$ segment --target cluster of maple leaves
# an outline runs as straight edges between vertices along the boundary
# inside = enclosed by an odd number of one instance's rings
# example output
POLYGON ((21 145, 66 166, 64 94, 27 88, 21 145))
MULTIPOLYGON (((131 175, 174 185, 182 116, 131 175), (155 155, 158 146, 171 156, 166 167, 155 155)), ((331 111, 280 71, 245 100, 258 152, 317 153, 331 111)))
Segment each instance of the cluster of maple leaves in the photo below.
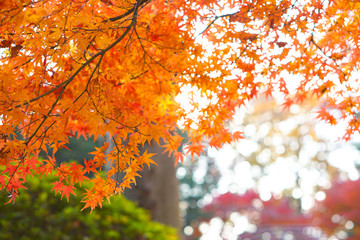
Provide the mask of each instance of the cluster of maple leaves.
POLYGON ((73 192, 74 186, 84 181, 91 181, 93 186, 84 197, 85 207, 95 208, 111 195, 118 194, 135 183, 135 178, 144 166, 153 164, 150 153, 141 154, 139 147, 147 142, 164 140, 167 152, 181 161, 185 153, 179 151, 183 140, 179 132, 186 131, 189 138, 186 154, 201 154, 207 142, 214 148, 241 138, 241 133, 230 131, 226 126, 236 109, 261 94, 268 96, 280 93, 284 98, 284 108, 289 107, 294 102, 300 103, 313 96, 325 100, 319 111, 318 117, 335 125, 342 118, 349 124, 344 137, 348 140, 359 128, 359 104, 357 71, 359 50, 358 28, 359 2, 343 0, 316 1, 205 0, 132 0, 128 1, 100 0, 8 0, 0 3, 0 188, 9 192, 13 200, 30 175, 56 173, 60 180, 54 184, 54 190, 67 197, 73 192), (85 162, 85 167, 78 165, 56 165, 53 154, 67 143, 69 135, 104 136, 109 131, 116 147, 105 157, 106 145, 94 151, 94 159, 85 162), (187 93, 192 114, 174 98, 190 87, 187 93), (113 167, 104 177, 97 174, 105 163, 113 167), (205 106, 197 102, 193 96, 198 94, 209 100, 205 106), (53 152, 44 159, 38 158, 40 152, 47 153, 50 148, 53 152), (84 174, 94 172, 95 178, 87 179, 84 174), (120 179, 118 172, 126 173, 120 179))
POLYGON ((358 190, 360 186, 360 179, 354 181, 350 180, 343 181, 337 178, 332 184, 331 188, 325 190, 326 198, 322 201, 318 201, 313 210, 314 220, 314 224, 320 227, 322 231, 326 233, 329 236, 341 233, 346 233, 346 240, 355 240, 360 238, 360 209, 359 211, 360 203, 360 194, 358 190))

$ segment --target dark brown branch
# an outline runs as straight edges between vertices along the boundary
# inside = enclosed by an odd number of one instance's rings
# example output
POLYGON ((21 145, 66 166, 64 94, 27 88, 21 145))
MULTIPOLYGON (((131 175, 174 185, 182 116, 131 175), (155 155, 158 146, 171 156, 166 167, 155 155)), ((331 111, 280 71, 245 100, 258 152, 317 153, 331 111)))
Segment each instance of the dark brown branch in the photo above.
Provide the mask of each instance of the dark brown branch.
POLYGON ((115 17, 110 18, 107 20, 103 22, 112 21, 116 21, 128 16, 133 13, 134 13, 135 10, 139 8, 144 4, 151 1, 152 0, 141 0, 135 4, 134 7, 133 7, 123 14, 120 15, 115 17))
POLYGON ((344 71, 343 71, 334 58, 325 54, 325 53, 322 49, 315 41, 313 36, 313 32, 310 39, 310 41, 313 45, 314 43, 314 45, 324 56, 333 61, 335 65, 343 75, 344 77, 345 79, 347 75, 344 71))

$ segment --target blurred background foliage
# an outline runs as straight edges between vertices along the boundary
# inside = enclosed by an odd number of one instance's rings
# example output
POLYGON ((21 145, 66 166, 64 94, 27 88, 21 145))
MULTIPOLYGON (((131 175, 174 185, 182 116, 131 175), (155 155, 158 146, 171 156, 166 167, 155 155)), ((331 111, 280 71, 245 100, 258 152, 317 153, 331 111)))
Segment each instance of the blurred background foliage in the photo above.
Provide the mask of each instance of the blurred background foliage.
MULTIPOLYGON (((21 189, 19 197, 14 204, 4 205, 0 204, 0 239, 57 239, 61 240, 66 239, 110 239, 133 240, 151 239, 152 240, 173 240, 178 239, 176 229, 151 221, 150 215, 147 211, 136 206, 136 204, 127 200, 123 197, 116 197, 111 199, 111 204, 105 203, 102 208, 96 209, 91 213, 89 209, 82 211, 83 203, 80 202, 81 196, 84 191, 84 184, 76 190, 76 197, 71 195, 69 203, 65 197, 61 200, 59 195, 55 196, 54 192, 50 192, 53 187, 52 183, 56 181, 56 177, 50 176, 41 178, 35 177, 28 180, 28 189, 21 189)), ((4 194, 0 194, 0 202, 7 202, 7 196, 4 194)))
POLYGON ((69 144, 67 144, 67 147, 72 150, 71 151, 64 149, 59 150, 55 155, 56 160, 58 163, 62 162, 71 161, 75 160, 79 162, 83 162, 84 159, 88 159, 86 160, 92 159, 93 155, 92 155, 88 153, 94 151, 94 147, 101 147, 104 143, 104 139, 101 137, 95 140, 93 136, 85 139, 84 136, 81 135, 77 137, 70 137, 69 140, 69 144))
POLYGON ((183 164, 178 166, 177 176, 180 182, 180 192, 181 198, 180 207, 184 217, 183 231, 187 240, 204 239, 290 239, 294 240, 317 239, 360 239, 360 229, 356 228, 358 221, 354 212, 358 212, 359 195, 350 191, 356 191, 356 180, 359 175, 357 168, 359 153, 356 149, 356 144, 339 141, 340 131, 314 119, 316 110, 311 102, 292 106, 287 110, 279 108, 275 99, 261 98, 238 112, 233 121, 228 123, 230 129, 243 131, 245 139, 217 150, 209 148, 207 152, 193 161, 185 160, 183 164), (339 183, 353 187, 343 188, 346 193, 336 189, 339 183))

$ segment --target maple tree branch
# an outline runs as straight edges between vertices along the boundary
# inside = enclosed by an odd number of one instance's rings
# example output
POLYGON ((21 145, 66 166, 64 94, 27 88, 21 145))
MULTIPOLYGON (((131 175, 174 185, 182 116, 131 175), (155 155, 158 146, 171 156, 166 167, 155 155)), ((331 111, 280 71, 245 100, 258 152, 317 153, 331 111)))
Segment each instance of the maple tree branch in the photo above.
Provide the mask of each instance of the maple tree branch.
MULTIPOLYGON (((238 11, 234 13, 225 14, 217 16, 215 15, 213 20, 208 24, 204 30, 199 33, 196 37, 198 37, 201 35, 211 27, 218 19, 226 17, 230 17, 236 15, 242 15, 249 12, 251 9, 254 2, 255 1, 251 1, 251 3, 246 11, 245 10, 244 12, 238 11)), ((277 13, 281 13, 286 11, 290 9, 291 11, 295 5, 297 1, 298 0, 294 0, 296 1, 292 4, 292 6, 286 8, 273 12, 266 16, 262 18, 257 18, 259 21, 259 19, 268 18, 269 16, 273 16, 277 14, 277 13)), ((276 11, 278 9, 279 5, 276 7, 276 11)), ((268 20, 267 23, 269 22, 268 20)))
POLYGON ((206 28, 198 34, 199 35, 195 37, 198 37, 204 33, 206 31, 220 18, 222 17, 220 16, 215 16, 215 18, 212 22, 208 24, 206 28))
MULTIPOLYGON (((286 27, 285 28, 288 32, 288 28, 287 30, 286 26, 288 23, 288 19, 290 16, 290 14, 287 14, 286 18, 282 26, 282 27, 286 27)), ((292 9, 293 11, 293 9, 295 6, 298 0, 295 0, 291 7, 289 8, 291 12, 292 9)))
POLYGON ((115 17, 109 18, 109 19, 104 21, 104 22, 111 21, 116 21, 121 19, 127 16, 128 16, 133 13, 144 4, 149 2, 152 0, 139 0, 141 1, 137 1, 137 2, 133 7, 123 14, 120 15, 115 17))
POLYGON ((119 155, 121 154, 124 158, 124 153, 123 155, 124 150, 122 151, 120 151, 120 149, 116 140, 114 136, 112 136, 112 139, 114 143, 116 150, 117 148, 118 153, 116 157, 117 157, 117 167, 116 178, 115 176, 116 180, 116 188, 117 188, 121 185, 119 184, 120 180, 120 175, 119 177, 120 171, 120 167, 119 169, 120 164, 120 160, 119 155))
POLYGON ((26 128, 30 126, 30 125, 35 123, 41 119, 40 117, 39 119, 31 120, 31 118, 29 123, 25 125, 20 128, 18 128, 15 132, 17 133, 26 128))
POLYGON ((149 70, 144 70, 146 71, 142 72, 139 74, 135 76, 132 76, 131 79, 135 79, 140 77, 147 73, 148 71, 149 70))
POLYGON ((74 103, 78 101, 85 92, 88 92, 88 88, 94 75, 96 71, 100 66, 100 64, 104 56, 104 54, 102 54, 99 60, 91 74, 87 82, 85 89, 73 102, 74 103))
POLYGON ((65 90, 65 89, 67 85, 65 85, 61 90, 61 91, 59 95, 49 110, 47 114, 43 116, 43 119, 36 129, 32 134, 26 141, 26 145, 28 145, 32 139, 40 129, 43 125, 53 110, 57 104, 57 103, 60 99, 65 90))
POLYGON ((347 75, 341 68, 333 57, 326 55, 326 54, 322 49, 315 41, 313 36, 313 32, 310 39, 310 41, 313 45, 314 44, 315 47, 319 50, 320 50, 323 55, 334 62, 334 63, 341 73, 343 74, 344 78, 345 79, 347 75))
POLYGON ((6 185, 3 189, 4 190, 6 190, 14 177, 20 166, 25 160, 25 154, 22 154, 20 158, 20 162, 17 165, 10 177, 7 184, 6 185))
POLYGON ((242 12, 238 11, 234 13, 224 14, 219 16, 215 16, 215 19, 209 24, 207 26, 201 33, 199 33, 197 37, 199 37, 201 35, 211 27, 215 22, 215 21, 219 19, 219 18, 230 17, 234 15, 240 14, 241 15, 249 12, 252 6, 254 1, 251 1, 250 5, 246 11, 242 12))
POLYGON ((30 62, 31 62, 32 59, 30 59, 28 60, 20 65, 19 65, 15 67, 14 66, 14 70, 27 64, 30 62))
POLYGON ((56 120, 52 122, 44 131, 45 132, 43 132, 38 136, 36 140, 33 141, 32 145, 42 137, 42 138, 39 148, 40 150, 41 148, 41 147, 46 136, 47 131, 56 123, 56 120), (45 136, 43 137, 41 136, 45 136))
POLYGON ((254 37, 254 39, 247 43, 247 44, 244 49, 240 52, 239 56, 237 56, 233 63, 237 62, 240 58, 245 52, 247 49, 255 39, 254 37))
POLYGON ((134 17, 132 21, 127 27, 126 29, 120 37, 115 41, 107 47, 94 55, 88 60, 84 63, 65 81, 59 84, 52 89, 39 96, 32 99, 28 102, 21 104, 17 105, 13 108, 8 109, 7 111, 11 111, 15 108, 17 108, 28 105, 28 104, 36 101, 52 93, 58 89, 68 84, 73 81, 76 76, 87 66, 95 59, 100 56, 105 54, 108 51, 114 47, 121 41, 125 38, 125 37, 135 25, 136 24, 136 20, 137 12, 135 13, 134 11, 134 17))
POLYGON ((94 107, 96 112, 102 116, 104 122, 107 123, 106 119, 110 120, 122 126, 123 127, 128 129, 134 132, 138 132, 139 134, 145 136, 149 136, 137 131, 137 127, 142 123, 140 123, 134 126, 128 126, 109 116, 106 116, 106 114, 102 112, 98 109, 97 104, 96 104, 90 94, 89 97, 94 107))
POLYGON ((66 14, 64 25, 63 29, 63 33, 64 39, 66 39, 65 34, 66 27, 68 20, 69 15, 71 8, 71 4, 72 6, 73 1, 71 1, 68 6, 69 6, 69 9, 66 14))
MULTIPOLYGON (((172 72, 172 71, 168 69, 159 62, 152 57, 145 49, 145 48, 142 43, 140 38, 136 30, 136 28, 134 28, 135 33, 142 49, 143 50, 145 55, 146 55, 157 64, 165 70, 170 73, 172 72)), ((144 57, 144 61, 146 62, 146 60, 144 57)), ((150 70, 152 68, 147 64, 149 66, 150 70)))

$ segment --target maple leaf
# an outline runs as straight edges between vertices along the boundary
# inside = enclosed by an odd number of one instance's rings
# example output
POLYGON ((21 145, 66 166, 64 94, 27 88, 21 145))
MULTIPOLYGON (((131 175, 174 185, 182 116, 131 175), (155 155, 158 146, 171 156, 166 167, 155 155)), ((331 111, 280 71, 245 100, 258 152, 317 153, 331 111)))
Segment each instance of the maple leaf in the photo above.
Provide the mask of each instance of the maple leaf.
POLYGON ((325 107, 321 107, 317 112, 317 118, 318 118, 331 124, 331 125, 335 125, 337 122, 336 118, 328 112, 327 108, 325 107))
POLYGON ((9 201, 4 204, 15 203, 16 197, 18 197, 18 193, 16 191, 12 191, 10 195, 9 196, 9 201))
POLYGON ((62 192, 62 191, 64 184, 59 180, 59 181, 54 182, 56 183, 51 183, 55 186, 51 189, 51 191, 55 191, 55 194, 59 193, 57 192, 62 192))
POLYGON ((97 169, 96 169, 94 161, 92 159, 88 160, 84 159, 85 171, 87 173, 93 172, 97 173, 97 169))
POLYGON ((191 144, 186 147, 186 154, 190 154, 192 159, 194 158, 194 155, 200 156, 202 152, 203 154, 204 152, 204 150, 205 146, 201 144, 191 144))
POLYGON ((174 153, 175 159, 175 164, 176 166, 179 161, 180 161, 182 164, 185 158, 185 154, 182 152, 176 152, 174 153))
POLYGON ((150 164, 158 165, 155 163, 157 162, 155 162, 150 158, 156 154, 154 153, 147 153, 147 149, 138 159, 139 166, 140 165, 142 165, 146 164, 150 170, 150 164))
POLYGON ((69 186, 63 185, 61 191, 62 191, 61 198, 62 199, 64 195, 66 196, 68 203, 69 201, 69 195, 70 193, 76 196, 75 192, 73 191, 75 188, 74 186, 70 185, 69 186))
POLYGON ((237 141, 244 138, 244 134, 243 136, 244 133, 240 131, 237 131, 233 133, 232 136, 233 140, 236 141, 237 141))
POLYGON ((289 110, 291 106, 292 104, 293 106, 293 102, 294 103, 292 99, 289 98, 288 97, 282 105, 284 110, 289 110))
POLYGON ((80 183, 89 178, 85 176, 84 177, 85 171, 84 169, 83 171, 83 166, 80 165, 75 163, 71 163, 69 169, 69 174, 71 177, 71 183, 77 183, 82 184, 80 183))

